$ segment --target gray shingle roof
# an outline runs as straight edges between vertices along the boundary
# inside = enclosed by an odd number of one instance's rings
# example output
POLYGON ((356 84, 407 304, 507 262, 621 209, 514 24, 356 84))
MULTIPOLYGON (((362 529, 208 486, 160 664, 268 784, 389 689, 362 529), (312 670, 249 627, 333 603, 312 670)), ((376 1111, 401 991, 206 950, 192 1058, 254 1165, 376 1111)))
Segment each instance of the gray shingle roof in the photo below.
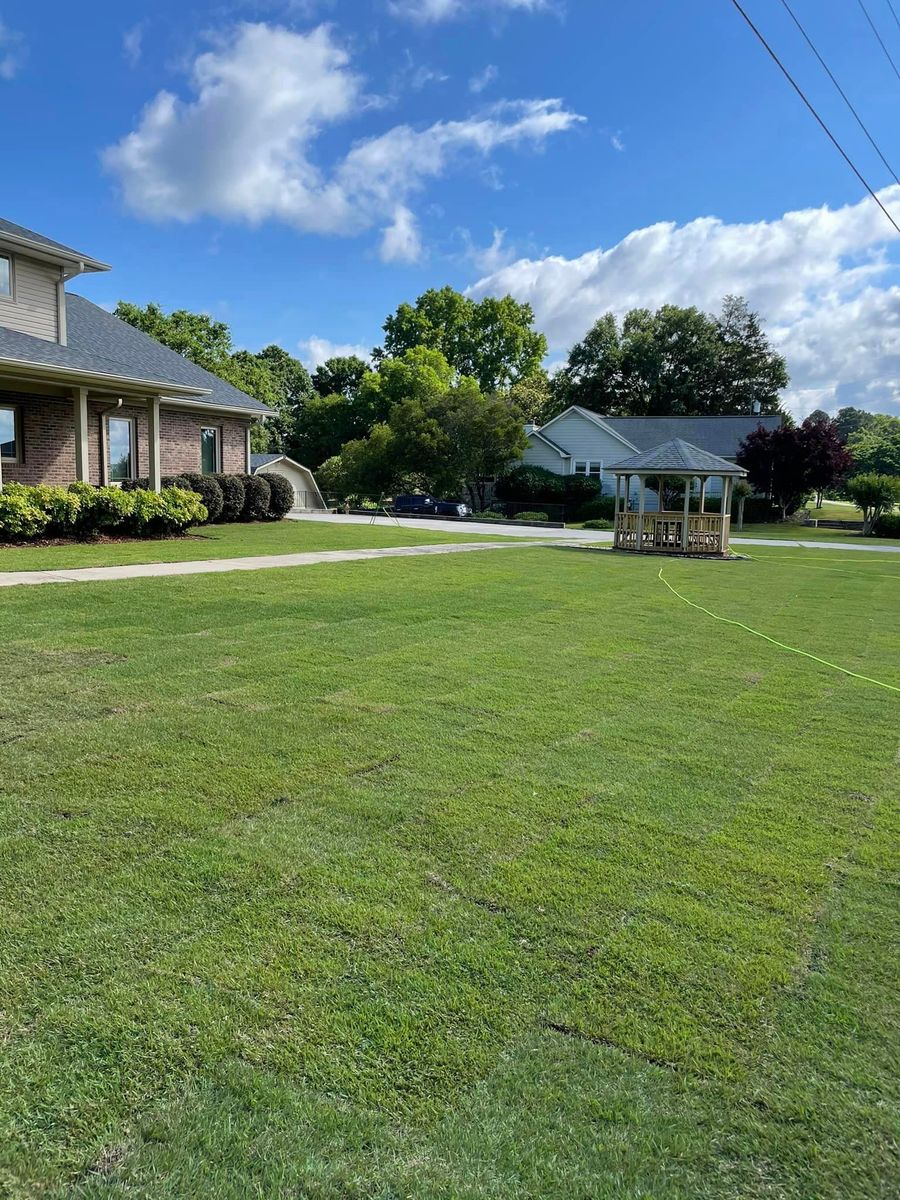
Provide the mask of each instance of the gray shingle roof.
POLYGON ((783 420, 779 415, 769 416, 679 416, 607 417, 597 413, 597 417, 643 452, 672 439, 681 439, 712 454, 734 459, 741 442, 760 425, 769 430, 779 428, 783 420))
POLYGON ((67 346, 0 327, 0 360, 7 358, 92 373, 108 374, 127 379, 171 384, 210 394, 197 397, 206 405, 246 410, 250 413, 268 413, 268 407, 82 297, 67 293, 67 346))
MULTIPOLYGON (((85 260, 92 263, 97 263, 93 256, 85 255, 81 252, 4 218, 0 218, 0 238, 4 233, 14 238, 25 240, 54 251, 74 260, 85 260)), ((105 264, 97 264, 105 267, 105 264)))
POLYGON ((281 453, 252 453, 250 457, 251 473, 284 457, 281 453))
POLYGON ((632 472, 664 472, 679 473, 690 471, 699 474, 721 474, 744 475, 745 471, 726 459, 703 450, 679 438, 675 438, 612 465, 613 473, 632 472))

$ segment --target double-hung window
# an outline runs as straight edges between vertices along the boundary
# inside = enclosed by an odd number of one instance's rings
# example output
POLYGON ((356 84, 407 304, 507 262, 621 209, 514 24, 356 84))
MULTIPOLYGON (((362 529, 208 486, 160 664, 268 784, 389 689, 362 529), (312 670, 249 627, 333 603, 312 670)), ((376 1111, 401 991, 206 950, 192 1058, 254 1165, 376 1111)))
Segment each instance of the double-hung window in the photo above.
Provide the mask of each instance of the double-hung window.
POLYGON ((135 423, 131 418, 109 417, 107 426, 108 446, 108 479, 110 483, 119 483, 136 477, 136 448, 135 423))
POLYGON ((200 434, 201 470, 204 475, 217 473, 221 471, 221 429, 217 427, 201 427, 200 434))
POLYGON ((12 260, 8 255, 0 254, 0 298, 5 299, 12 299, 13 289, 12 260))
POLYGON ((21 463, 21 439, 19 413, 17 406, 0 405, 0 461, 8 463, 21 463))
POLYGON ((602 462, 590 460, 576 460, 574 464, 574 474, 584 475, 598 480, 602 480, 602 462))

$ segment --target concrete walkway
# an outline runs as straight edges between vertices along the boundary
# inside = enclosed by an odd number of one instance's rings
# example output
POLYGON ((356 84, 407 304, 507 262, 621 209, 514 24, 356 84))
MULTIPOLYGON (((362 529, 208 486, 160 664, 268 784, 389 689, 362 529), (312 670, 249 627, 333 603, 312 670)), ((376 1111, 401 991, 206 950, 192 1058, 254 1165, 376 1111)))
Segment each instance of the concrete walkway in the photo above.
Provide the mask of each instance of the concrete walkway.
MULTIPOLYGON (((560 540, 571 542, 611 543, 614 537, 611 532, 580 529, 542 529, 534 527, 508 526, 502 522, 444 521, 427 518, 401 518, 398 522, 401 528, 447 532, 472 533, 478 535, 491 535, 512 538, 539 539, 544 542, 560 540)), ((810 540, 745 538, 731 535, 730 544, 735 545, 820 549, 863 552, 900 553, 900 546, 810 540)), ((318 513, 289 514, 289 519, 332 523, 369 525, 373 524, 370 516, 318 513)), ((374 523, 383 528, 394 524, 393 519, 381 515, 374 523)))
POLYGON ((57 583, 99 582, 150 577, 164 577, 303 566, 334 562, 359 561, 380 558, 463 553, 477 551, 512 549, 547 544, 539 541, 498 542, 470 542, 369 549, 297 553, 265 556, 75 568, 66 570, 21 571, 0 573, 0 587, 57 583))

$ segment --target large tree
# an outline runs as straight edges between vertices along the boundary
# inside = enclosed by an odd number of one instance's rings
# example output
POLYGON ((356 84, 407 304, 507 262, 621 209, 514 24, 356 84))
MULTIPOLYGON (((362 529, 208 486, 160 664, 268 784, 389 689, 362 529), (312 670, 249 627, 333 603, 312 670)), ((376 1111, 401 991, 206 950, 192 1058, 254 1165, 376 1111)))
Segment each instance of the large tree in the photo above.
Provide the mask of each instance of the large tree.
POLYGON ((557 412, 572 403, 611 415, 702 415, 726 413, 752 413, 757 402, 762 413, 779 411, 779 392, 789 382, 784 359, 770 348, 757 317, 740 297, 726 297, 719 317, 712 317, 696 309, 666 304, 654 312, 635 308, 626 314, 620 326, 612 312, 605 314, 571 350, 566 364, 553 380, 557 412))
POLYGON ((363 359, 355 355, 331 357, 315 368, 312 377, 312 386, 319 395, 326 396, 338 394, 350 399, 354 398, 362 380, 371 369, 363 359))
POLYGON ((854 461, 830 423, 808 419, 798 426, 783 425, 773 431, 760 426, 740 444, 737 462, 747 469, 750 483, 756 491, 770 495, 781 508, 783 519, 795 511, 814 490, 826 490, 845 476, 852 467, 854 461))
POLYGON ((853 456, 859 472, 900 476, 900 418, 884 414, 866 414, 871 418, 848 437, 847 445, 853 456))
POLYGON ((478 303, 447 286, 440 289, 430 289, 421 295, 414 304, 404 303, 385 320, 385 344, 374 352, 377 360, 400 356, 414 347, 424 347, 441 352, 457 375, 473 377, 484 394, 507 388, 521 378, 536 373, 547 351, 546 337, 533 329, 534 315, 530 304, 517 302, 510 295, 502 298, 486 297, 478 303))

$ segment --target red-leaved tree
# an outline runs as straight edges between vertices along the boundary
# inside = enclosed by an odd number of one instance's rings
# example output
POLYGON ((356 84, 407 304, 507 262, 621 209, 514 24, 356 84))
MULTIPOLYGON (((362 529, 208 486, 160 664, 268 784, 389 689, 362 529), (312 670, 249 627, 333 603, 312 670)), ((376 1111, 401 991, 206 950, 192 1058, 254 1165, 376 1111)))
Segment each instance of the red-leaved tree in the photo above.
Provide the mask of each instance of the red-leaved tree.
POLYGON ((771 430, 759 427, 742 442, 737 455, 737 462, 747 469, 750 483, 756 491, 770 495, 780 507, 784 518, 797 509, 812 491, 824 491, 846 475, 853 466, 853 458, 839 438, 833 421, 809 418, 798 426, 784 426, 771 430))

